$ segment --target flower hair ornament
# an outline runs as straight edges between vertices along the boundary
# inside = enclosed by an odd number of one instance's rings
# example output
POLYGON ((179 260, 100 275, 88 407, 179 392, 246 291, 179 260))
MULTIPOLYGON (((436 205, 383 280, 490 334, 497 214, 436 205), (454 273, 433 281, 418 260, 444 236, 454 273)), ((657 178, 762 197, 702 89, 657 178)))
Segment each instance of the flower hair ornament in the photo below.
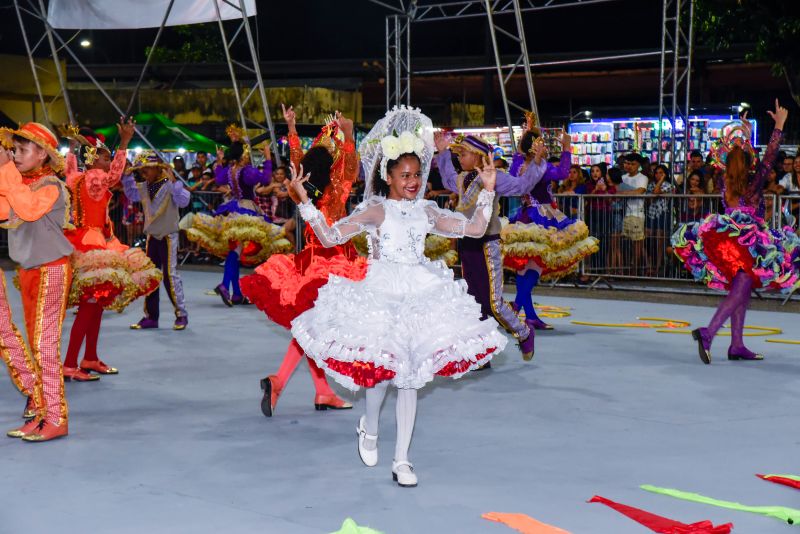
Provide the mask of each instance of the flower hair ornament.
POLYGON ((424 196, 427 179, 434 151, 433 138, 433 128, 431 120, 418 109, 404 106, 394 106, 373 127, 360 145, 359 152, 366 178, 364 198, 368 199, 374 190, 372 184, 376 171, 381 180, 387 181, 387 163, 398 158, 404 154, 416 154, 420 159, 423 178, 418 198, 424 196))
MULTIPOLYGON (((423 139, 409 131, 405 131, 398 135, 392 134, 386 136, 381 139, 381 145, 383 152, 383 160, 384 164, 389 160, 395 160, 403 154, 413 153, 421 158, 424 153, 425 145, 423 139)), ((382 177, 385 181, 387 177, 382 174, 382 177)))
POLYGON ((736 147, 741 148, 744 152, 750 156, 751 169, 755 167, 756 162, 755 151, 750 141, 751 137, 751 130, 748 124, 741 121, 733 121, 722 127, 723 136, 712 145, 710 152, 714 166, 724 170, 727 165, 727 158, 731 151, 736 147))

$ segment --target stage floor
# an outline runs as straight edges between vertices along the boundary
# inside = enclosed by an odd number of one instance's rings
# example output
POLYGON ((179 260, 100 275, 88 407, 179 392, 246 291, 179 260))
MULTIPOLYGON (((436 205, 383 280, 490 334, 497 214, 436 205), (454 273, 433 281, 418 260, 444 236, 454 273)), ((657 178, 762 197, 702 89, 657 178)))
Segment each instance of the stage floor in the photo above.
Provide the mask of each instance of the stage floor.
MULTIPOLYGON (((766 353, 765 362, 728 362, 724 357, 728 338, 717 338, 714 365, 702 366, 690 336, 662 334, 648 329, 615 329, 573 325, 569 321, 628 322, 641 315, 688 320, 695 326, 708 322, 712 308, 586 299, 541 298, 540 303, 574 307, 572 318, 551 319, 557 330, 538 334, 535 361, 524 363, 513 344, 494 360, 493 369, 455 381, 441 380, 422 391, 411 454, 421 485, 407 490, 393 484, 390 471, 394 440, 394 394, 388 396, 381 423, 380 462, 376 468, 365 468, 357 456, 355 429, 365 398, 336 388, 356 404, 353 411, 314 412, 311 381, 303 361, 270 420, 261 415, 259 379, 277 369, 290 337, 254 307, 225 308, 217 297, 204 294, 220 279, 217 273, 183 271, 191 326, 184 332, 171 331, 172 309, 162 291, 162 330, 132 332, 127 326, 141 317, 138 303, 122 314, 106 314, 100 340, 102 358, 122 372, 94 383, 69 383, 70 435, 66 439, 36 445, 0 438, 0 469, 4 476, 0 532, 205 533, 327 533, 337 531, 346 516, 388 534, 514 532, 480 517, 488 511, 523 513, 574 533, 636 534, 647 530, 604 506, 584 502, 596 494, 688 523, 704 519, 734 523, 736 532, 767 534, 785 532, 788 526, 775 519, 676 500, 639 490, 641 483, 669 487, 752 505, 798 506, 795 490, 758 480, 754 473, 798 473, 798 392, 800 388, 800 346, 766 343, 763 337, 748 338, 751 349, 766 353)), ((0 424, 9 429, 19 424, 23 401, 7 379, 0 386, 0 424)), ((747 324, 784 328, 784 338, 798 337, 796 313, 750 312, 747 324)), ((16 320, 22 321, 18 293, 11 289, 16 320)), ((64 348, 72 321, 71 311, 64 329, 64 348)))

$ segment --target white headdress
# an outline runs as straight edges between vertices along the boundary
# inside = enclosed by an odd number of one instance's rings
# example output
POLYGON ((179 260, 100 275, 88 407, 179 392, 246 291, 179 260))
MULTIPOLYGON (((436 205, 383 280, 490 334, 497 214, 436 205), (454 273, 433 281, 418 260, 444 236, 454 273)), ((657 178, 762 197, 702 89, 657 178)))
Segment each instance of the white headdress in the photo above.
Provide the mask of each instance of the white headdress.
POLYGON ((377 167, 381 179, 386 180, 386 166, 388 161, 394 159, 405 153, 415 153, 420 159, 423 178, 418 198, 424 197, 426 184, 434 151, 433 136, 433 128, 431 120, 418 109, 404 106, 394 107, 386 113, 385 117, 379 120, 361 143, 359 153, 365 176, 365 187, 364 198, 368 199, 373 194, 374 188, 372 183, 377 167))

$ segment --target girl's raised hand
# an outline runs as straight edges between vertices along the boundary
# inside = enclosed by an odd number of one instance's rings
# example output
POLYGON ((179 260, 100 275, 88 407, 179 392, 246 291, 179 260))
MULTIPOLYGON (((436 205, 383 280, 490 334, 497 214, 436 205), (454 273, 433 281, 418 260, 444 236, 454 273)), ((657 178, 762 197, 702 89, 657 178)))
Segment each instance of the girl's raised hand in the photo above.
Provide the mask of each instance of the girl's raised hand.
POLYGON ((788 109, 781 106, 778 99, 776 97, 775 102, 775 111, 766 111, 775 122, 775 128, 782 130, 786 120, 788 116, 788 109))
POLYGON ((281 106, 284 119, 288 125, 292 126, 296 124, 296 114, 294 110, 293 111, 293 106, 289 106, 287 109, 282 102, 281 106))
POLYGON ((293 162, 290 167, 290 172, 291 178, 288 185, 290 195, 296 203, 307 203, 309 200, 308 195, 303 184, 310 179, 310 173, 303 176, 303 168, 302 164, 297 168, 293 162))

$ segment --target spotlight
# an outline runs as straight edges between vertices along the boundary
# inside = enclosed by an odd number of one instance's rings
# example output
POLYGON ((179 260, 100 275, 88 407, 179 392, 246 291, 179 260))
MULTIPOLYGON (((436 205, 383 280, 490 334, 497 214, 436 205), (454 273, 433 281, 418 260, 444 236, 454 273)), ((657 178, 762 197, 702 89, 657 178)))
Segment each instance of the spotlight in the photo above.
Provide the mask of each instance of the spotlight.
POLYGON ((186 149, 182 147, 181 147, 177 149, 178 154, 182 155, 186 153, 186 149))
POLYGON ((80 42, 80 46, 84 48, 88 48, 91 47, 92 44, 90 40, 88 39, 82 39, 80 42))
POLYGON ((59 150, 60 154, 63 156, 64 156, 69 152, 69 148, 67 147, 61 147, 59 150))
POLYGON ((570 121, 574 120, 579 117, 583 117, 584 120, 590 120, 591 116, 592 116, 592 112, 588 110, 584 110, 586 111, 580 111, 576 113, 569 119, 570 121))
POLYGON ((134 153, 136 154, 140 154, 142 152, 143 148, 138 146, 134 148, 134 153))

